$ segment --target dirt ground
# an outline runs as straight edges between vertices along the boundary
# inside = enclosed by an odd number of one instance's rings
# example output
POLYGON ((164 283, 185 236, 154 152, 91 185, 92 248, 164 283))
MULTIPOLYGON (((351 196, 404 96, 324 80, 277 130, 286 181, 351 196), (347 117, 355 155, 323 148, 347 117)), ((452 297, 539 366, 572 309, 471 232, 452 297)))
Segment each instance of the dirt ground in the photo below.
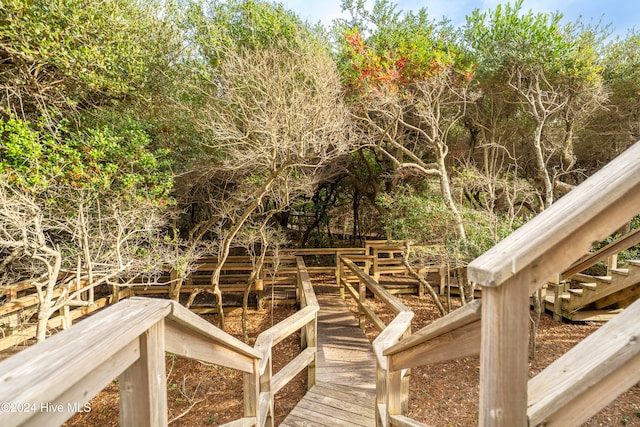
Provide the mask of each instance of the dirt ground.
MULTIPOLYGON (((240 373, 225 368, 167 355, 167 376, 170 425, 187 427, 219 425, 242 417, 242 377, 240 373)), ((412 369, 410 384, 410 417, 430 425, 440 427, 477 425, 478 405, 479 358, 468 358, 447 363, 412 369)), ((529 366, 532 375, 540 371, 582 339, 597 329, 598 324, 571 324, 554 322, 546 313, 542 318, 538 335, 538 349, 535 360, 529 366)), ((636 386, 622 395, 589 421, 585 426, 640 426, 640 387, 636 386)), ((115 380, 91 400, 91 412, 75 415, 66 426, 118 426, 118 386, 115 380)), ((306 385, 306 375, 304 371, 277 394, 275 403, 276 425, 281 422, 304 394, 306 385)), ((250 344, 252 345, 259 333, 293 313, 296 309, 287 305, 272 308, 268 307, 258 311, 252 310, 249 317, 250 344)), ((414 332, 437 318, 437 311, 428 297, 407 296, 401 300, 416 312, 413 325, 414 332)), ((295 334, 278 345, 274 350, 274 372, 276 372, 299 352, 300 336, 295 334)), ((241 338, 241 312, 235 311, 226 315, 227 332, 241 338)), ((371 339, 376 335, 371 325, 366 330, 371 339)), ((207 315, 207 320, 217 323, 217 315, 207 315)), ((378 308, 383 320, 391 315, 378 308)))

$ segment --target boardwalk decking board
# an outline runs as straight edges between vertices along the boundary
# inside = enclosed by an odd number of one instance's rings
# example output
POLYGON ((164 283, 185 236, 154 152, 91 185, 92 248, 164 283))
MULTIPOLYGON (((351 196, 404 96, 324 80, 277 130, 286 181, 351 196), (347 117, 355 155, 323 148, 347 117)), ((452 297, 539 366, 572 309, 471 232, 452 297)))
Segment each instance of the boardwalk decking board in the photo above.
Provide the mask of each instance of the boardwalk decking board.
POLYGON ((318 317, 318 350, 316 372, 316 383, 280 425, 286 427, 357 426, 375 426, 375 393, 376 373, 375 358, 371 344, 358 326, 357 320, 337 293, 322 294, 317 295, 320 306, 318 317))

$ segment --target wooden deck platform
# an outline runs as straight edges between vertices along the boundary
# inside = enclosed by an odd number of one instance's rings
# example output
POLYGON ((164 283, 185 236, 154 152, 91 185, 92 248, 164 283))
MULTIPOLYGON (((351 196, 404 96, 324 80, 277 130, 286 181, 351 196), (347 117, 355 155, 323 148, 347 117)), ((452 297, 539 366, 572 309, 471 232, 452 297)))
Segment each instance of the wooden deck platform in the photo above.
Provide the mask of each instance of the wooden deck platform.
POLYGON ((311 388, 280 425, 285 427, 342 426, 375 426, 375 385, 376 375, 374 354, 370 343, 358 326, 357 320, 337 293, 321 293, 317 294, 320 307, 318 318, 318 356, 316 372, 316 385, 311 388))

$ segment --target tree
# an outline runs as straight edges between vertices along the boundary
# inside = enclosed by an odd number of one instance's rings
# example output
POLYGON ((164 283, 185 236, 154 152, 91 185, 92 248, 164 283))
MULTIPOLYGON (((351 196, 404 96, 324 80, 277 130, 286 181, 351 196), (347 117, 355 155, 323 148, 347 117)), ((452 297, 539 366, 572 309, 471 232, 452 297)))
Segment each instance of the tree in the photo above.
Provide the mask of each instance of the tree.
POLYGON ((405 169, 412 169, 423 175, 439 177, 441 193, 454 218, 459 239, 466 240, 466 233, 462 218, 452 196, 446 160, 449 153, 449 136, 465 113, 467 88, 473 74, 471 66, 455 43, 455 33, 446 25, 437 25, 429 21, 424 8, 416 14, 410 12, 403 15, 395 11, 395 6, 384 0, 378 0, 373 7, 373 12, 368 12, 362 3, 345 2, 343 6, 350 10, 354 18, 351 22, 343 22, 340 60, 342 74, 351 104, 353 116, 361 122, 370 143, 393 163, 397 173, 405 169), (373 26, 372 32, 365 38, 360 28, 367 28, 373 26))
POLYGON ((0 10, 0 98, 3 110, 0 117, 7 118, 9 114, 29 120, 45 117, 52 121, 57 113, 67 116, 73 112, 97 106, 103 107, 112 103, 139 99, 145 89, 160 88, 159 79, 181 47, 178 34, 169 20, 163 21, 162 17, 170 6, 170 2, 139 2, 135 0, 121 0, 105 2, 82 0, 6 0, 0 10))
POLYGON ((217 241, 217 262, 211 278, 211 291, 216 294, 222 327, 224 322, 219 281, 222 268, 239 233, 252 218, 283 209, 299 196, 312 194, 317 183, 337 170, 336 161, 346 154, 349 144, 346 111, 342 103, 340 82, 332 59, 321 40, 292 15, 280 7, 261 2, 244 1, 235 3, 211 3, 209 8, 219 14, 209 17, 204 8, 193 18, 195 37, 203 60, 194 71, 188 91, 197 99, 197 105, 184 104, 185 108, 193 109, 199 131, 210 157, 199 164, 195 174, 202 178, 184 195, 208 195, 198 201, 203 226, 199 229, 217 241))
POLYGON ((564 183, 558 179, 570 171, 576 162, 573 153, 573 130, 578 122, 600 108, 605 97, 599 73, 600 69, 597 59, 598 43, 602 36, 602 29, 587 27, 578 23, 564 27, 560 25, 561 14, 522 13, 522 0, 513 5, 497 6, 495 10, 481 13, 477 10, 469 17, 466 32, 471 49, 475 52, 481 71, 480 78, 500 86, 500 91, 491 91, 494 95, 503 96, 506 88, 515 95, 520 107, 533 124, 532 133, 529 137, 533 149, 536 173, 535 177, 543 197, 543 207, 549 207, 554 200, 554 189, 564 183), (564 127, 557 138, 554 134, 556 123, 564 123, 564 127))
POLYGON ((624 37, 618 37, 607 45, 604 50, 602 76, 605 87, 609 95, 605 108, 596 112, 585 126, 577 132, 578 136, 576 152, 580 166, 590 173, 598 169, 640 138, 640 104, 637 96, 640 90, 640 34, 634 29, 624 37))
POLYGON ((47 321, 53 313, 67 306, 90 305, 94 301, 81 299, 81 294, 101 284, 120 285, 143 276, 152 277, 160 272, 164 258, 162 239, 163 213, 172 183, 164 153, 149 150, 150 138, 132 123, 127 131, 117 132, 108 128, 72 133, 61 127, 52 134, 48 126, 35 130, 22 120, 13 119, 0 122, 0 252, 3 256, 2 269, 12 280, 32 280, 39 299, 37 334, 38 341, 45 339, 47 321))

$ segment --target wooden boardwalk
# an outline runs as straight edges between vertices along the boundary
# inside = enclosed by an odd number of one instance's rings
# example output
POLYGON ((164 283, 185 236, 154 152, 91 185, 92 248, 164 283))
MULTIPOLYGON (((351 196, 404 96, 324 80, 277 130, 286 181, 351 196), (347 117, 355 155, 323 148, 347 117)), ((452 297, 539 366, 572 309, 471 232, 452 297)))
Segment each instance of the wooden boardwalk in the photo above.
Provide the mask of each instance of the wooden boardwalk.
POLYGON ((320 306, 318 317, 318 355, 316 373, 316 383, 280 425, 285 427, 342 426, 375 426, 375 390, 376 374, 375 357, 370 343, 358 325, 357 320, 337 293, 325 294, 319 293, 318 298, 320 306))

